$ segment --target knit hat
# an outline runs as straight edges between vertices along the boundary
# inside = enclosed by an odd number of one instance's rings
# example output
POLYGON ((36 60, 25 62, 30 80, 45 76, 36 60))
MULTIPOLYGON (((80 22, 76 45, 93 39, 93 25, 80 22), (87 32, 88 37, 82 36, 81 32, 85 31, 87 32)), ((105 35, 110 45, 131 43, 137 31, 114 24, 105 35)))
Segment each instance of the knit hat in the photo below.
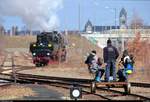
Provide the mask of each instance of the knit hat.
POLYGON ((107 41, 107 44, 111 44, 111 42, 110 37, 107 41))
POLYGON ((96 55, 96 51, 94 50, 93 50, 90 52, 94 55, 96 55))

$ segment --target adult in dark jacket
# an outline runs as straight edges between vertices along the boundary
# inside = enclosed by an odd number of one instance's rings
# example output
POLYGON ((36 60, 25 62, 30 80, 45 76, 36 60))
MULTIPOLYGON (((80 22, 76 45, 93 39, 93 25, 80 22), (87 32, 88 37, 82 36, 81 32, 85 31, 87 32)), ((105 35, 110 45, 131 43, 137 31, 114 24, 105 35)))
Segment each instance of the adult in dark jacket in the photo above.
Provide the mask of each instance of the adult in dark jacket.
POLYGON ((105 78, 106 81, 109 81, 110 74, 110 70, 112 70, 112 73, 111 73, 113 76, 113 80, 116 81, 116 59, 117 59, 119 55, 118 51, 116 47, 112 46, 111 40, 109 38, 107 41, 107 48, 106 46, 103 50, 103 53, 104 63, 106 63, 105 78))

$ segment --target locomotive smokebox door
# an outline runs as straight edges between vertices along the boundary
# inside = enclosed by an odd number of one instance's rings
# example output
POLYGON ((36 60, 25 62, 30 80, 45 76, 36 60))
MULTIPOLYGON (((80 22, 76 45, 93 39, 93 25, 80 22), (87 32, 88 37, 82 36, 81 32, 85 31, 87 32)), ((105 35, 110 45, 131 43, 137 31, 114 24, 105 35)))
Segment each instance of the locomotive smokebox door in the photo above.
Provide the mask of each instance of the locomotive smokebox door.
POLYGON ((62 45, 66 45, 64 43, 64 39, 62 35, 56 31, 52 31, 54 32, 43 32, 39 35, 37 35, 37 41, 30 44, 30 48, 29 49, 32 54, 34 65, 35 63, 38 67, 40 65, 38 64, 42 65, 46 65, 49 63, 47 62, 53 61, 57 61, 58 63, 59 59, 63 58, 64 61, 66 58, 66 57, 63 51, 61 51, 61 52, 58 56, 58 53, 56 52, 58 52, 62 49, 63 49, 64 46, 62 45))

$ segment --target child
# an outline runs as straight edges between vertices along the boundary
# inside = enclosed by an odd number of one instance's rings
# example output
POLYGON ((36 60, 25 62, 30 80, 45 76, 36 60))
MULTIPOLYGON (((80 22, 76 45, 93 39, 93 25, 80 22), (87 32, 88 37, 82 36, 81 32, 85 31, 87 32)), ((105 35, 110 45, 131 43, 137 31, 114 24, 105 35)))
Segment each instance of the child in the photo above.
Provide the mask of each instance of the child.
POLYGON ((120 69, 117 73, 119 77, 119 81, 127 81, 127 78, 129 74, 132 74, 133 70, 133 63, 134 65, 133 55, 129 55, 127 50, 126 49, 123 53, 123 55, 121 59, 120 64, 121 62, 124 67, 124 69, 120 69))
POLYGON ((85 62, 86 65, 87 63, 88 68, 90 73, 92 73, 96 71, 97 61, 98 57, 97 59, 96 51, 95 50, 91 51, 91 52, 87 58, 85 62))
POLYGON ((98 68, 96 72, 95 79, 97 82, 101 82, 101 79, 105 71, 105 70, 101 68, 102 63, 102 59, 99 57, 97 62, 97 66, 98 68))
POLYGON ((95 74, 95 76, 94 80, 96 80, 98 82, 102 81, 101 80, 101 78, 104 72, 104 70, 99 67, 103 64, 102 63, 101 58, 97 58, 96 53, 96 51, 92 51, 91 53, 87 58, 85 62, 85 64, 89 65, 88 66, 89 72, 95 74))

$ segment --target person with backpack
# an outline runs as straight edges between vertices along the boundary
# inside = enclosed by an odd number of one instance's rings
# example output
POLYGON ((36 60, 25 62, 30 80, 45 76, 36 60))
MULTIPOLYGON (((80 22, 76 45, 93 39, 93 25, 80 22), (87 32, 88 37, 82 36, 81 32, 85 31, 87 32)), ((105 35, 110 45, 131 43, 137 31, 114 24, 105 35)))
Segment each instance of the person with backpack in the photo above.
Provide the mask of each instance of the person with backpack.
POLYGON ((110 74, 114 75, 113 76, 113 81, 116 81, 116 59, 117 59, 119 55, 118 51, 116 47, 112 46, 112 43, 110 39, 108 39, 107 42, 107 46, 103 49, 103 53, 104 63, 106 64, 105 77, 105 81, 109 82, 110 80, 110 74), (110 73, 111 71, 112 69, 112 73, 110 73))
POLYGON ((133 69, 134 63, 133 55, 129 55, 128 50, 124 50, 121 60, 122 61, 118 62, 122 64, 124 68, 119 70, 118 71, 117 73, 119 77, 119 81, 127 81, 128 77, 128 75, 133 73, 133 69))
POLYGON ((95 74, 95 78, 94 79, 99 82, 101 81, 101 78, 104 72, 103 68, 102 70, 100 66, 102 65, 101 59, 97 57, 96 52, 94 49, 89 55, 86 60, 85 63, 86 64, 87 64, 89 72, 95 74))
POLYGON ((94 50, 92 51, 91 52, 88 56, 85 62, 86 65, 87 63, 88 68, 90 73, 92 73, 92 69, 91 68, 95 66, 93 65, 96 65, 98 57, 97 58, 96 51, 94 50))

